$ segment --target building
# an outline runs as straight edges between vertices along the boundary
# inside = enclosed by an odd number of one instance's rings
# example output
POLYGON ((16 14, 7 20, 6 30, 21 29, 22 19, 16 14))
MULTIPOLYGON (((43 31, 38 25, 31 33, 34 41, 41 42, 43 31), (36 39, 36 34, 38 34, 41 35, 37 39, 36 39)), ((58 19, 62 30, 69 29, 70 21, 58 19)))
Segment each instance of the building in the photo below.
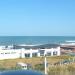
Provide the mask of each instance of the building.
POLYGON ((22 69, 27 70, 28 69, 28 65, 25 63, 19 62, 15 65, 18 67, 22 69))
POLYGON ((43 45, 32 45, 34 46, 26 45, 27 46, 21 45, 7 46, 0 46, 0 60, 6 59, 10 59, 21 58, 26 58, 39 57, 45 56, 46 53, 46 56, 55 56, 53 55, 58 56, 60 56, 60 45, 54 44, 45 44, 43 45))

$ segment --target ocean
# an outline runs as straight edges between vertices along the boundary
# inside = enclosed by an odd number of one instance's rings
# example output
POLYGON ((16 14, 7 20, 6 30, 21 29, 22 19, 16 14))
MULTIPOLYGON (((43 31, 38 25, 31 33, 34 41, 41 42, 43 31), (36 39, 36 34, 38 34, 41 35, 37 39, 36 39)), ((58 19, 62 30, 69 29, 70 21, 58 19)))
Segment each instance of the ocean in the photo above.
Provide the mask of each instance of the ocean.
POLYGON ((70 40, 74 41, 73 40, 75 41, 75 36, 0 36, 0 45, 10 45, 23 44, 31 45, 32 43, 32 45, 35 44, 49 44, 54 43, 55 44, 64 43, 66 41, 72 41, 70 40))

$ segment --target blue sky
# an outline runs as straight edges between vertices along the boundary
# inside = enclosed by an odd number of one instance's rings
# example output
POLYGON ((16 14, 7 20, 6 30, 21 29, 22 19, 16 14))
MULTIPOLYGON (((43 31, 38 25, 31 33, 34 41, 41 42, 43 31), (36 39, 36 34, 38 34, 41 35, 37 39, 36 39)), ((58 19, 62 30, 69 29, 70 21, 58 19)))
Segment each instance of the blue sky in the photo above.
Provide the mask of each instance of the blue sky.
POLYGON ((25 36, 75 36, 75 0, 0 0, 0 37, 1 35, 4 36, 4 35, 11 36, 22 36, 20 35, 25 36))

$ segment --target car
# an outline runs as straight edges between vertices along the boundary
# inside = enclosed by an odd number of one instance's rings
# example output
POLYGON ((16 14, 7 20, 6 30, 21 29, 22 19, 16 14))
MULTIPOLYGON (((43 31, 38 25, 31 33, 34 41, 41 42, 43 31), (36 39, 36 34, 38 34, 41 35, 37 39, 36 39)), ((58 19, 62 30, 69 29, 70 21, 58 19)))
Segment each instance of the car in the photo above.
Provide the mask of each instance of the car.
POLYGON ((35 71, 31 70, 16 70, 12 71, 9 71, 1 72, 0 75, 45 75, 40 72, 35 71))

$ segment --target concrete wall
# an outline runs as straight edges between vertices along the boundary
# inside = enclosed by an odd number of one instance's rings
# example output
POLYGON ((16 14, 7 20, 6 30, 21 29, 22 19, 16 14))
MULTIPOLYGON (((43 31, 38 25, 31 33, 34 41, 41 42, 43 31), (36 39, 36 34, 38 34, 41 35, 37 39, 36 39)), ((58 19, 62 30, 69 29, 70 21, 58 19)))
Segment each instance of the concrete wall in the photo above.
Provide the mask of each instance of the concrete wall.
POLYGON ((34 50, 30 49, 29 50, 23 49, 16 49, 2 50, 0 48, 0 60, 6 59, 10 59, 21 58, 25 58, 25 54, 30 54, 30 58, 32 58, 34 56, 31 54, 36 53, 37 53, 37 57, 40 57, 40 51, 41 50, 41 51, 44 50, 44 57, 45 55, 45 54, 50 53, 51 53, 51 56, 55 56, 53 54, 53 52, 57 52, 56 56, 59 56, 60 54, 60 47, 56 47, 58 48, 45 49, 35 49, 34 50))
POLYGON ((0 50, 0 60, 5 59, 9 59, 20 58, 20 50, 0 50))

